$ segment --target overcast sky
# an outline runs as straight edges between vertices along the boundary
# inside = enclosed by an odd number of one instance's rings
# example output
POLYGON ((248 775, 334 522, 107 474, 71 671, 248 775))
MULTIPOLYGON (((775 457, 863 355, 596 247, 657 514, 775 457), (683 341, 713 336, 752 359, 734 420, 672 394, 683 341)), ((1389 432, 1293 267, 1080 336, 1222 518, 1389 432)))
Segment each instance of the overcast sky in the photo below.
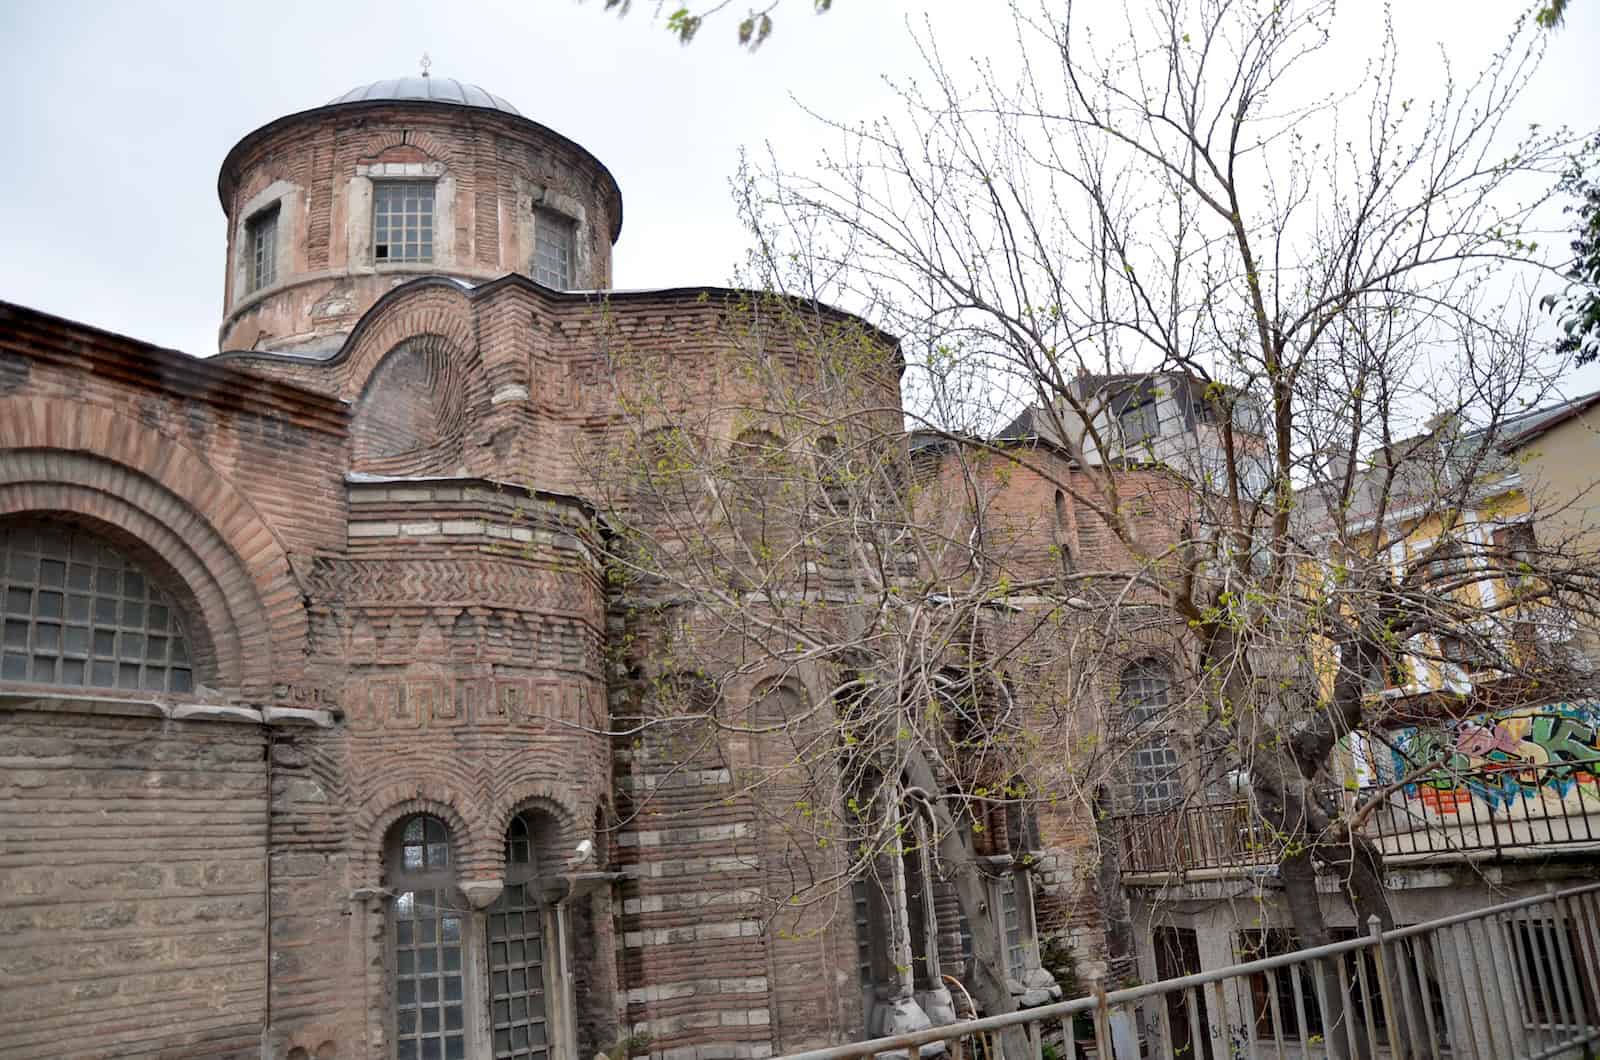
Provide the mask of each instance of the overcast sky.
MULTIPOLYGON (((804 166, 831 142, 794 101, 841 119, 870 117, 894 105, 882 77, 914 72, 920 63, 905 26, 928 15, 948 58, 1005 53, 1009 29, 1003 0, 838 0, 826 16, 809 15, 809 0, 785 0, 773 39, 753 56, 733 46, 733 19, 710 23, 694 45, 683 48, 649 17, 654 0, 637 0, 627 20, 604 13, 602 0, 386 0, 382 3, 299 0, 141 3, 134 0, 0 0, 0 34, 9 67, 0 112, 6 194, 0 196, 0 297, 198 355, 214 352, 221 307, 225 226, 216 195, 217 168, 226 152, 245 133, 279 116, 319 105, 360 83, 417 73, 420 54, 431 53, 433 74, 479 83, 533 118, 580 142, 606 163, 623 188, 625 221, 615 260, 615 284, 623 288, 727 282, 744 246, 727 189, 741 147, 772 143, 790 166, 804 166)), ((1449 47, 1459 69, 1474 69, 1510 27, 1515 0, 1405 0, 1396 12, 1405 65, 1418 77, 1442 76, 1435 45, 1449 47)), ((1526 120, 1600 126, 1600 3, 1576 2, 1523 106, 1526 120)), ((1376 41, 1377 0, 1343 3, 1334 43, 1357 65, 1376 41)))

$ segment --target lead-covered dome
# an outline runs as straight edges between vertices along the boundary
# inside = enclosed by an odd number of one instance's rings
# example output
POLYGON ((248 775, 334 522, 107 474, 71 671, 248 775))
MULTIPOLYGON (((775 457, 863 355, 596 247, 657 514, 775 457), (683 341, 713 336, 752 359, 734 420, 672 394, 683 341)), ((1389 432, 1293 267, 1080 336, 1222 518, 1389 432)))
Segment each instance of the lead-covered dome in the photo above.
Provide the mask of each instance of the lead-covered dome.
POLYGON ((356 87, 329 101, 329 105, 393 100, 438 102, 446 104, 498 110, 513 115, 521 116, 519 111, 505 99, 488 92, 479 86, 448 77, 413 76, 394 79, 380 80, 356 87))

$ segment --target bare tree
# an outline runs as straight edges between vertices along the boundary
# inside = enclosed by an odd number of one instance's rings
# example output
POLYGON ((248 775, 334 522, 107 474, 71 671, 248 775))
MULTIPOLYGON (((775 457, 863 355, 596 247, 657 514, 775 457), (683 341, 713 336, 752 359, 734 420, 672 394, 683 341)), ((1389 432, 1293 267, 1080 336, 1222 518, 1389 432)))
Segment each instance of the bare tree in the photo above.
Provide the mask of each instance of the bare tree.
POLYGON ((995 450, 1052 482, 1119 550, 1123 566, 1098 577, 1057 579, 1060 612, 1110 650, 1138 623, 1182 631, 1185 695, 1172 700, 1173 725, 1206 737, 1205 779, 1247 778, 1255 809, 1271 833, 1297 934, 1306 946, 1328 941, 1314 874, 1333 873, 1358 914, 1392 924, 1378 853, 1360 834, 1361 811, 1329 791, 1337 742, 1385 721, 1384 676, 1408 668, 1457 674, 1466 645, 1476 674, 1457 710, 1488 688, 1543 694, 1589 687, 1586 669, 1533 649, 1525 630, 1544 613, 1579 617, 1594 610, 1593 561, 1576 540, 1544 539, 1513 548, 1488 533, 1510 469, 1501 442, 1522 411, 1553 396, 1561 365, 1542 359, 1528 325, 1531 290, 1551 272, 1539 244, 1554 186, 1586 141, 1563 130, 1514 132, 1509 120, 1545 43, 1526 16, 1478 74, 1461 80, 1447 64, 1430 101, 1408 97, 1391 32, 1347 86, 1328 49, 1334 5, 1160 0, 1098 28, 1078 6, 1014 10, 1017 54, 958 75, 929 35, 927 77, 903 89, 904 114, 840 131, 845 146, 814 175, 771 172, 743 185, 766 284, 784 292, 859 306, 906 339, 911 419, 960 438, 988 431, 1027 406, 1037 435, 1068 457, 1066 474, 1017 449, 995 450), (1139 498, 1153 470, 1183 493, 1174 536, 1160 534, 1139 498), (1169 397, 1181 378, 1185 447, 1125 414, 1169 397), (1434 542, 1419 555, 1407 549, 1424 531, 1434 542))
MULTIPOLYGON (((709 820, 736 803, 751 823, 771 946, 829 931, 849 938, 857 899, 880 913, 888 928, 878 963, 893 1027, 916 1026, 913 1002, 953 1010, 950 984, 990 1014, 1014 1010, 1019 969, 1008 966, 998 897, 1006 886, 1026 886, 1039 812, 1093 816, 1093 793, 1107 757, 1077 705, 1105 641, 1092 624, 1101 611, 1083 602, 1082 622, 1061 606, 1062 587, 1080 583, 1103 595, 1130 568, 1076 569, 1047 499, 1043 509, 1020 503, 1019 474, 1046 486, 1034 463, 1070 476, 1060 453, 1025 445, 1029 455, 946 431, 906 431, 899 346, 886 335, 816 303, 770 294, 707 301, 702 330, 681 329, 670 348, 616 331, 606 338, 608 378, 623 412, 583 465, 610 528, 617 673, 631 693, 612 708, 615 733, 633 755, 680 771, 724 769, 733 779, 710 800, 675 806, 683 816, 709 820), (974 947, 973 971, 956 985, 940 968, 942 924, 932 908, 941 886, 951 887, 974 947)), ((663 780, 624 809, 630 814, 672 814, 663 780)), ((1152 499, 1170 494, 1165 476, 1151 474, 1143 490, 1152 499)), ((1027 1055, 1021 1032, 1007 1036, 1006 1055, 1027 1055)), ((921 1014, 948 1021, 954 1010, 921 1014)))

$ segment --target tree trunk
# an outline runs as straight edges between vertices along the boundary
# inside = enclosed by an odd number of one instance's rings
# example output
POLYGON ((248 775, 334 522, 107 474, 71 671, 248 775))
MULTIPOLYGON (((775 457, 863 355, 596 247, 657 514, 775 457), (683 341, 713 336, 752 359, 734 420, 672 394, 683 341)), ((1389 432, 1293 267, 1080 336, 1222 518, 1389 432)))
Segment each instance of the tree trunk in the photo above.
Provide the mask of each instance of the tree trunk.
POLYGON ((1097 880, 1105 940, 1107 970, 1105 979, 1110 989, 1120 988, 1137 975, 1137 958, 1134 937, 1134 927, 1126 894, 1121 883, 1121 850, 1118 831, 1113 822, 1113 806, 1109 792, 1103 786, 1095 792, 1096 826, 1100 856, 1097 880))
MULTIPOLYGON (((1322 946, 1331 941, 1316 885, 1318 864, 1339 884, 1340 892, 1354 911, 1358 932, 1365 933, 1373 916, 1385 931, 1395 926, 1383 878, 1382 852, 1323 803, 1312 780, 1280 754, 1259 753, 1251 777, 1258 813, 1278 834, 1288 854, 1279 862, 1280 880, 1300 948, 1322 946)), ((1347 977, 1339 979, 1336 961, 1319 962, 1318 971, 1326 1001, 1322 1022, 1330 1050, 1342 1060, 1370 1057, 1376 1044, 1368 1041, 1364 1025, 1354 1028, 1355 1011, 1349 1003, 1352 989, 1359 989, 1353 954, 1345 958, 1347 977)), ((1398 1059, 1411 1056, 1409 1027, 1428 1016, 1416 1002, 1393 1012, 1387 1036, 1396 1043, 1391 1054, 1398 1059)), ((1401 1007, 1406 996, 1417 1000, 1426 996, 1405 961, 1390 970, 1390 994, 1401 1007), (1401 987, 1397 975, 1409 976, 1408 990, 1401 987)), ((1381 995, 1378 983, 1371 982, 1365 1004, 1377 1004, 1381 995)))
MULTIPOLYGON (((1241 666, 1230 666, 1221 693, 1224 702, 1251 705, 1253 717, 1240 719, 1240 758, 1249 765, 1256 812, 1275 834, 1282 853, 1278 866, 1287 906, 1300 949, 1324 945, 1331 941, 1316 884, 1319 868, 1334 878, 1353 911, 1360 932, 1374 915, 1385 930, 1395 926, 1384 883, 1381 851, 1348 826, 1347 816, 1318 790, 1339 739, 1359 726, 1363 691, 1359 676, 1366 671, 1368 651, 1355 642, 1340 647, 1342 665, 1333 690, 1332 702, 1311 713, 1306 724, 1294 726, 1290 710, 1268 711, 1270 680, 1258 681, 1241 666), (1276 736, 1265 741, 1253 737, 1264 731, 1276 736)), ((1358 982, 1351 954, 1344 959, 1348 975, 1341 980, 1336 959, 1318 962, 1313 973, 1322 984, 1324 1033, 1331 1053, 1342 1060, 1367 1060, 1375 1046, 1361 1028, 1352 1027, 1351 982, 1358 982)), ((1248 658, 1245 646, 1232 631, 1218 631, 1209 645, 1215 659, 1240 660, 1248 658)), ((1398 1013, 1389 1034, 1401 1043, 1410 1037, 1403 1032, 1414 1013, 1398 1013)), ((1392 1054, 1399 1059, 1411 1055, 1403 1043, 1392 1054)))
MULTIPOLYGON (((929 795, 926 805, 933 818, 939 859, 943 867, 954 872, 957 894, 972 935, 975 970, 972 994, 986 1016, 996 1016, 1018 1010, 1007 982, 1005 956, 1001 948, 998 910, 993 908, 987 883, 979 868, 969 829, 958 822, 939 796, 940 787, 931 765, 918 753, 907 754, 905 774, 911 785, 929 795)), ((1030 1038, 1021 1026, 1008 1028, 998 1035, 1003 1060, 1034 1060, 1030 1038)))

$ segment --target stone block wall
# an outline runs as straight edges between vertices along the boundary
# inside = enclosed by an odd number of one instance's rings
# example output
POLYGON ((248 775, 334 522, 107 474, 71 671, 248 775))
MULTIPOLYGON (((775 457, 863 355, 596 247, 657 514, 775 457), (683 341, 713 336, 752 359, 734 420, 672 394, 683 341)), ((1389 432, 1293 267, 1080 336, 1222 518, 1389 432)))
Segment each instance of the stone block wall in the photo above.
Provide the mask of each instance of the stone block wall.
POLYGON ((268 806, 264 729, 255 725, 15 709, 0 710, 0 1055, 38 1057, 256 1057, 265 1016, 268 806))

